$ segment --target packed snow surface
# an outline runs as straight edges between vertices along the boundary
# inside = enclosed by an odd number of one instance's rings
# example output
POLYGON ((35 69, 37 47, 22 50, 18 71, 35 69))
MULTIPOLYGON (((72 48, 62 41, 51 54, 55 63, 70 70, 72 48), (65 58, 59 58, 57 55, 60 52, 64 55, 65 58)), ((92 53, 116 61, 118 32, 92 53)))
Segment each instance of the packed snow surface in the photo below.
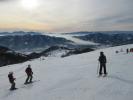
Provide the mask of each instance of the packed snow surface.
POLYGON ((0 69, 0 100, 133 100, 133 53, 126 54, 126 48, 130 48, 133 47, 133 45, 126 45, 124 46, 114 47, 106 49, 103 49, 91 52, 78 55, 76 55, 64 58, 56 57, 51 57, 45 58, 45 60, 41 58, 30 61, 24 63, 18 64, 2 67, 0 69), (106 57, 107 55, 107 66, 108 76, 106 77, 98 77, 97 73, 99 52, 104 50, 106 57), (29 63, 30 64, 31 64, 34 74, 34 78, 35 82, 31 84, 25 85, 24 84, 25 78, 26 80, 25 69, 29 63), (9 88, 10 88, 10 84, 7 76, 9 71, 13 71, 16 78, 16 86, 18 89, 14 91, 10 91, 9 88), (116 50, 122 51, 123 48, 123 52, 115 53, 116 50))

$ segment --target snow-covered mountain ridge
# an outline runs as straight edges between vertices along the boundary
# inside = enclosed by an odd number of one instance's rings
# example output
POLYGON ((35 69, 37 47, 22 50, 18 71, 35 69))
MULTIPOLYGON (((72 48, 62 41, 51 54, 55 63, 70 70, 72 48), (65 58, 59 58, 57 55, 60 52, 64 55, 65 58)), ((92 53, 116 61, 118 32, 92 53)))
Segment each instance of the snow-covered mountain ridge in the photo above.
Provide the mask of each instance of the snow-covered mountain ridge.
POLYGON ((0 80, 1 78, 0 87, 0 100, 132 100, 133 96, 133 77, 132 79, 133 73, 133 66, 132 68, 133 63, 132 58, 133 60, 133 55, 132 53, 126 54, 126 49, 131 47, 132 49, 133 45, 124 45, 126 46, 113 47, 105 49, 98 50, 83 54, 77 55, 72 56, 64 58, 56 57, 49 57, 44 59, 46 60, 37 59, 20 64, 13 65, 7 66, 0 68, 0 80), (106 56, 107 56, 107 66, 108 76, 106 77, 97 77, 97 72, 98 62, 97 60, 99 56, 99 51, 104 51, 106 56), (23 84, 25 80, 26 76, 24 71, 27 66, 26 65, 30 63, 34 72, 34 80, 41 80, 31 84, 30 84, 26 86, 23 84), (13 71, 16 78, 16 85, 19 89, 15 91, 9 91, 10 85, 8 81, 7 75, 9 71, 13 71), (123 52, 115 53, 116 50, 120 50, 123 49, 123 52))

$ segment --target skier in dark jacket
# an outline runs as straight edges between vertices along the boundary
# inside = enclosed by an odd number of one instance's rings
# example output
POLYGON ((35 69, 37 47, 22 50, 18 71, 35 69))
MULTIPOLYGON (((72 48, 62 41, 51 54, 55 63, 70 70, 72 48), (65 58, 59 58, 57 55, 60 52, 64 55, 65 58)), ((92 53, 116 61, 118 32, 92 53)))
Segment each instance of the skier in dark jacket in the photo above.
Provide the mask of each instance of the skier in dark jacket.
POLYGON ((129 52, 129 49, 127 47, 126 51, 128 55, 129 52))
POLYGON ((105 57, 104 52, 100 52, 100 56, 98 60, 99 60, 100 64, 99 76, 103 75, 102 74, 102 69, 104 69, 104 75, 106 76, 107 75, 106 68, 106 61, 107 63, 106 56, 105 57))
POLYGON ((11 86, 10 90, 14 90, 18 88, 15 87, 15 82, 14 82, 16 78, 13 77, 13 72, 9 72, 8 76, 9 80, 10 84, 11 82, 11 86))
POLYGON ((25 84, 31 83, 32 82, 33 74, 31 67, 31 65, 28 65, 28 66, 25 71, 27 75, 27 80, 26 78, 25 84))

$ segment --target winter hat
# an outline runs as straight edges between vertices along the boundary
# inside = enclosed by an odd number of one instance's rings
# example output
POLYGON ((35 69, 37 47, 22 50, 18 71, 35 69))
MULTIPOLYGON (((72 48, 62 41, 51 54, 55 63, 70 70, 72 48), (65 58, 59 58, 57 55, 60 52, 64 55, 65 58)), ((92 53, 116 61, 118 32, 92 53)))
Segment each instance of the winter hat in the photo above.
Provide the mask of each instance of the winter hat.
POLYGON ((100 54, 104 54, 103 50, 102 52, 101 50, 100 54))
POLYGON ((11 72, 10 70, 9 74, 13 74, 12 70, 11 72))
POLYGON ((28 66, 29 67, 31 67, 30 63, 28 66))

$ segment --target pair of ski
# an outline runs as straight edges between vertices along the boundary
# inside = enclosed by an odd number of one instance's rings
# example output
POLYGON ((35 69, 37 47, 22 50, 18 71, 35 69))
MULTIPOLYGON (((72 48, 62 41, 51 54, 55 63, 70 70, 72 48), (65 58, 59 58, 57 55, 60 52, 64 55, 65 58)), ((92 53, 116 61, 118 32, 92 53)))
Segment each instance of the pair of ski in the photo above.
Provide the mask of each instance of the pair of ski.
POLYGON ((15 89, 10 89, 10 91, 13 91, 19 89, 17 88, 13 88, 15 89))
MULTIPOLYGON (((23 84, 26 85, 34 83, 39 81, 41 80, 34 80, 34 81, 26 83, 23 84)), ((19 89, 17 88, 13 88, 15 89, 10 89, 10 91, 13 91, 19 89)), ((19 88, 24 88, 25 86, 21 87, 19 88)))
POLYGON ((107 77, 107 74, 103 74, 105 75, 98 75, 98 77, 107 77))
POLYGON ((36 81, 34 81, 30 82, 24 83, 24 85, 30 84, 36 81))

